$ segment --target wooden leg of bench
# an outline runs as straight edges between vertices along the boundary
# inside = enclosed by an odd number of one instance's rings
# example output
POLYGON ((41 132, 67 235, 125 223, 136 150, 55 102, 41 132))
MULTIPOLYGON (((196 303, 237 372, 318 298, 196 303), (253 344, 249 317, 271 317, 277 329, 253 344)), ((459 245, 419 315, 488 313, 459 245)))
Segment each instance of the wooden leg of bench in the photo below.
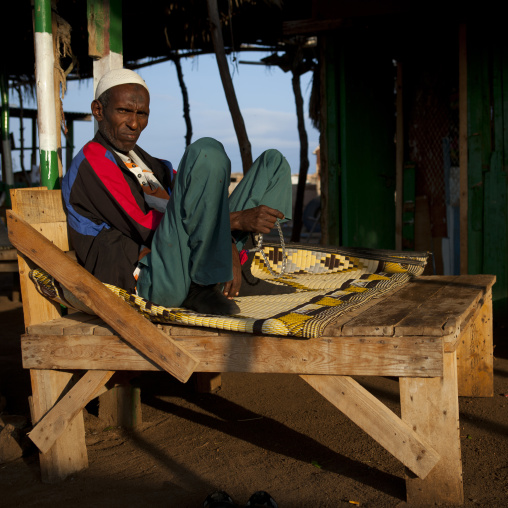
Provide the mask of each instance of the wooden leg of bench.
MULTIPOLYGON (((88 462, 85 439, 83 414, 81 410, 58 439, 46 453, 40 453, 41 477, 43 482, 50 483, 62 480, 71 474, 79 471, 88 467, 88 462)), ((34 425, 43 417, 72 385, 72 373, 48 370, 31 370, 32 398, 32 419, 34 425)))
POLYGON ((125 383, 113 387, 99 396, 99 418, 104 421, 106 426, 120 426, 124 428, 133 429, 141 424, 142 418, 140 388, 134 386, 129 383, 125 383))
POLYGON ((194 384, 195 390, 199 393, 214 393, 221 389, 222 384, 221 375, 220 373, 210 373, 207 372, 203 373, 194 373, 194 384))
POLYGON ((400 378, 401 411, 402 419, 413 427, 416 432, 428 441, 437 452, 441 455, 441 459, 424 480, 416 478, 409 471, 406 478, 408 504, 418 506, 424 506, 442 503, 457 505, 463 504, 463 487, 459 427, 459 417, 457 379, 457 365, 455 353, 444 353, 444 369, 442 378, 400 378))
POLYGON ((471 323, 462 334, 457 347, 458 377, 459 396, 478 397, 492 397, 494 393, 493 358, 493 334, 492 311, 492 293, 490 292, 484 297, 484 303, 473 318, 471 323))

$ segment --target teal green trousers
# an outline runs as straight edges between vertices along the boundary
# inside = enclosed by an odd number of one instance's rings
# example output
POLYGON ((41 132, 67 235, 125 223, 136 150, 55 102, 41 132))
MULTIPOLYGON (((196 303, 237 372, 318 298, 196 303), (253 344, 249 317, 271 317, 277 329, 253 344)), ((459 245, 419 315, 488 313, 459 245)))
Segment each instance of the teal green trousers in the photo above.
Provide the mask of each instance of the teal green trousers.
MULTIPOLYGON (((178 168, 174 188, 165 214, 154 235, 150 253, 140 261, 141 269, 137 283, 138 295, 158 305, 169 307, 179 307, 187 296, 191 281, 203 285, 227 282, 233 278, 232 265, 231 231, 229 213, 265 205, 281 211, 288 221, 292 216, 291 170, 285 158, 276 150, 268 150, 259 157, 229 197, 228 192, 230 181, 231 163, 221 143, 211 138, 202 138, 191 144, 186 150, 178 168)), ((234 232, 239 251, 248 237, 248 233, 234 232)))

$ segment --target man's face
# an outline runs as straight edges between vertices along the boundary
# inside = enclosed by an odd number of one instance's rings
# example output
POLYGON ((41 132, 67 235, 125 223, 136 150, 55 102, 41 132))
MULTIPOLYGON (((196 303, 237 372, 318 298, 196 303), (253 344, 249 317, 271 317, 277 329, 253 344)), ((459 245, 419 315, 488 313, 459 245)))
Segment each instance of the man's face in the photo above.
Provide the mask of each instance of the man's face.
POLYGON ((99 130, 105 137, 113 147, 122 152, 127 152, 133 149, 141 133, 148 124, 149 106, 150 101, 148 92, 143 86, 135 84, 126 84, 116 86, 110 89, 111 95, 106 107, 105 107, 97 100, 92 101, 92 112, 99 125, 99 130))

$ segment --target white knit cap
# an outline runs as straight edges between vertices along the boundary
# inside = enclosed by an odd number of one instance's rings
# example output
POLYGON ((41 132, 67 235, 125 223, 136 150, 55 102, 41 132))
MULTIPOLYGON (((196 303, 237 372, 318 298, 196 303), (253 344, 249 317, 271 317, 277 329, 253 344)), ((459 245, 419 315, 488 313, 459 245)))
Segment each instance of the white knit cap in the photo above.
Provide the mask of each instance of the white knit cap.
POLYGON ((131 70, 127 69, 113 69, 104 74, 101 78, 97 86, 95 94, 95 99, 97 99, 107 90, 115 86, 126 84, 138 84, 144 87, 149 92, 148 88, 145 82, 138 74, 131 70))

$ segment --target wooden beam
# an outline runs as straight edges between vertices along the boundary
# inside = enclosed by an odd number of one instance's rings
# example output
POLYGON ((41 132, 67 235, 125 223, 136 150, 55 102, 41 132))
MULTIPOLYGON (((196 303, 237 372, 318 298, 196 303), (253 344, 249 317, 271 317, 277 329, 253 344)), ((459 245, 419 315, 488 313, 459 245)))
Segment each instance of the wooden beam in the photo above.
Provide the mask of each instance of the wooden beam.
POLYGON ((160 331, 154 325, 108 289, 81 266, 67 256, 16 214, 9 210, 8 217, 9 239, 16 248, 53 276, 87 306, 107 323, 128 343, 156 364, 183 382, 187 381, 197 365, 198 360, 175 343, 171 338, 160 331))
POLYGON ((494 393, 493 356, 493 333, 492 310, 492 292, 490 291, 485 297, 483 305, 479 308, 462 334, 457 347, 458 377, 458 388, 459 396, 476 397, 492 397, 494 393))
POLYGON ((400 461, 420 478, 425 478, 440 459, 439 455, 425 439, 411 428, 411 426, 401 420, 389 409, 354 380, 350 377, 332 376, 300 376, 308 383, 400 461))
MULTIPOLYGON (((443 343, 441 338, 428 337, 324 337, 306 340, 291 338, 256 336, 249 334, 225 334, 218 336, 194 335, 171 336, 174 341, 200 361, 196 372, 237 372, 347 375, 410 376, 442 376, 443 343)), ((157 370, 157 367, 114 335, 87 335, 22 335, 22 349, 23 367, 30 368, 117 370, 157 370)))
MULTIPOLYGON (((55 444, 45 453, 39 453, 42 482, 51 483, 59 481, 70 475, 88 467, 88 461, 86 449, 83 413, 79 412, 55 444)), ((33 423, 36 424, 54 405, 66 392, 72 384, 73 373, 44 370, 31 370, 32 398, 31 410, 33 423)))
POLYGON ((224 90, 226 99, 231 115, 240 150, 244 175, 249 170, 252 165, 252 150, 243 118, 238 102, 226 57, 217 0, 207 0, 207 7, 211 38, 213 45, 219 72, 224 90))
POLYGON ((463 505, 463 487, 459 427, 459 416, 457 382, 457 366, 455 353, 446 353, 444 357, 444 368, 443 377, 427 379, 417 378, 403 378, 399 380, 400 385, 401 409, 402 419, 409 425, 421 436, 426 439, 441 456, 441 460, 425 479, 412 477, 408 475, 406 480, 407 494, 407 501, 410 506, 428 506, 436 504, 444 504, 463 505))
POLYGON ((99 418, 104 422, 105 426, 120 426, 125 429, 134 429, 140 425, 142 421, 141 399, 140 394, 140 388, 133 386, 127 382, 113 387, 99 395, 99 418))
POLYGON ((113 371, 88 371, 82 377, 45 415, 35 426, 28 435, 42 453, 48 452, 55 442, 64 432, 72 421, 97 394, 114 373, 113 371))

